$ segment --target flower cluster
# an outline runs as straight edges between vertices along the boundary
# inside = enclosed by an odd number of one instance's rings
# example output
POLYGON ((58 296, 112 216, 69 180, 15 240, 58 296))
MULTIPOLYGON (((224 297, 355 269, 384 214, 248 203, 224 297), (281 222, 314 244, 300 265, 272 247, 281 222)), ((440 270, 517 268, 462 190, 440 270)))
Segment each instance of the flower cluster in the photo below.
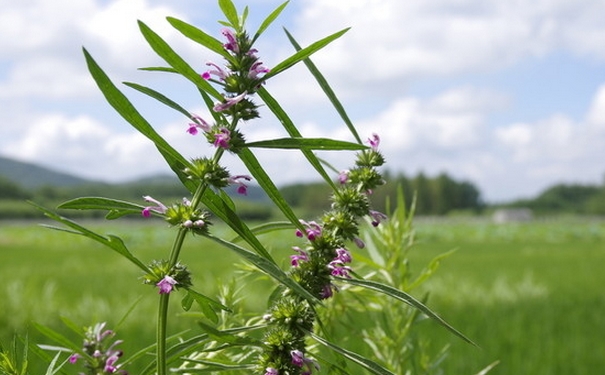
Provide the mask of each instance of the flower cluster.
MULTIPOLYGON (((352 255, 345 245, 349 240, 361 248, 365 246, 359 237, 359 218, 366 216, 370 217, 373 225, 377 226, 387 216, 370 208, 369 196, 377 186, 385 183, 377 169, 384 163, 384 158, 378 150, 380 139, 375 133, 368 141, 370 147, 358 154, 354 169, 339 174, 340 187, 333 193, 331 209, 323 215, 321 221, 300 221, 300 227, 295 231, 295 235, 306 240, 305 247, 293 246, 294 254, 290 256, 291 269, 290 274, 294 280, 319 299, 329 299, 338 288, 333 282, 333 277, 350 278, 353 271, 349 265, 352 261, 352 255)), ((313 328, 315 316, 311 313, 305 313, 306 309, 313 310, 307 301, 288 291, 279 298, 264 318, 270 326, 265 335, 264 350, 260 357, 259 364, 265 375, 309 374, 318 367, 316 363, 304 355, 304 342, 307 332, 313 328)))
MULTIPOLYGON (((99 375, 104 374, 120 374, 124 375, 129 374, 124 370, 119 368, 121 366, 116 363, 123 354, 121 350, 115 349, 123 340, 110 341, 116 334, 111 330, 105 329, 106 323, 99 323, 86 329, 82 353, 74 353, 69 358, 69 362, 73 364, 77 363, 81 358, 84 362, 84 366, 89 374, 99 375)), ((84 373, 79 374, 84 375, 84 373)))
POLYGON ((144 282, 146 284, 151 284, 157 286, 159 294, 168 294, 177 289, 178 288, 188 288, 192 286, 190 274, 186 267, 179 263, 173 266, 172 267, 168 261, 162 260, 158 261, 156 260, 149 265, 150 273, 143 276, 144 282))

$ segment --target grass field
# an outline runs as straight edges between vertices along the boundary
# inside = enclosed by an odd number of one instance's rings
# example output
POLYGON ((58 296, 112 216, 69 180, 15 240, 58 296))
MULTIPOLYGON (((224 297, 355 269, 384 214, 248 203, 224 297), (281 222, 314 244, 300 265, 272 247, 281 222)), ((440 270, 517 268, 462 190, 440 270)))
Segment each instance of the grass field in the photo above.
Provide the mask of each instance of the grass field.
MULTIPOLYGON (((590 374, 605 367, 605 294, 602 289, 605 284, 605 221, 568 219, 553 221, 499 226, 483 222, 416 221, 418 243, 409 256, 412 266, 418 269, 434 256, 455 248, 459 249, 444 261, 435 275, 417 293, 430 293, 429 305, 454 326, 476 342, 480 349, 468 345, 429 321, 418 326, 417 335, 430 339, 434 352, 450 344, 449 354, 442 366, 445 374, 474 374, 496 360, 501 361, 489 374, 590 374)), ((153 342, 156 292, 141 284, 139 271, 114 253, 86 239, 38 227, 35 223, 0 222, 0 302, 0 339, 6 343, 15 332, 23 333, 31 320, 61 329, 60 316, 64 316, 84 326, 101 320, 115 326, 136 300, 138 304, 119 329, 120 337, 126 339, 123 348, 128 354, 153 342)), ((188 242, 183 252, 183 260, 194 273, 194 285, 200 291, 211 295, 216 292, 218 282, 228 281, 236 269, 233 264, 237 259, 229 252, 200 238, 188 242)), ((120 235, 132 251, 146 262, 165 256, 163 251, 171 245, 173 232, 164 228, 162 223, 138 223, 129 225, 90 223, 92 227, 120 235)), ((244 291, 246 309, 262 314, 269 289, 265 281, 251 280, 244 291)), ((287 266, 291 246, 297 242, 290 232, 284 232, 267 237, 268 249, 287 266)), ((195 327, 194 320, 181 315, 170 326, 172 332, 195 327)), ((41 340, 34 330, 30 329, 30 340, 41 340)), ((179 300, 173 299, 175 313, 179 300)))

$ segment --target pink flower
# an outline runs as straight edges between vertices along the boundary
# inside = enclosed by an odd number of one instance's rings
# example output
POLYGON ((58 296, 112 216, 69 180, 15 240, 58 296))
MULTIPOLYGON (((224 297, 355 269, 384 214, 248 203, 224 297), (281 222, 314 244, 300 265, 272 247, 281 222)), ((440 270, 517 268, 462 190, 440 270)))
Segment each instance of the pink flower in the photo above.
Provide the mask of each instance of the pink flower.
POLYGON ((369 214, 372 219, 372 220, 371 224, 375 227, 377 227, 380 223, 382 220, 386 220, 388 217, 384 214, 380 212, 376 211, 370 210, 369 214))
POLYGON ((149 196, 144 196, 143 198, 146 202, 150 202, 155 204, 157 206, 149 206, 145 207, 142 211, 142 216, 147 218, 151 216, 151 211, 154 211, 158 213, 162 214, 166 213, 167 209, 167 207, 159 201, 149 196))
POLYGON ((373 150, 376 151, 380 143, 380 138, 376 133, 372 133, 372 138, 368 138, 368 142, 373 150))
POLYGON ((223 128, 220 128, 218 133, 214 134, 215 141, 213 143, 215 147, 221 147, 227 150, 230 146, 229 142, 231 139, 230 135, 231 133, 227 128, 221 127, 223 128))
POLYGON ((249 70, 248 77, 252 79, 256 79, 260 73, 261 74, 268 73, 270 70, 262 65, 263 63, 260 61, 255 61, 257 62, 253 63, 249 70))
MULTIPOLYGON (((306 227, 305 232, 305 233, 307 237, 310 241, 314 241, 319 235, 320 237, 322 233, 322 229, 321 226, 317 223, 313 221, 309 222, 303 221, 305 220, 300 220, 301 224, 302 224, 306 227)), ((298 229, 296 231, 296 236, 299 237, 303 237, 304 235, 302 231, 298 229)))
POLYGON ((81 359, 81 355, 77 353, 75 353, 71 355, 68 360, 70 364, 75 364, 80 357, 81 359))
POLYGON ((171 292, 174 288, 174 285, 178 284, 177 283, 175 279, 170 276, 167 275, 155 285, 159 287, 159 294, 167 294, 171 292))
POLYGON ((291 265, 295 267, 299 266, 300 262, 305 262, 309 260, 308 253, 298 247, 293 247, 293 251, 294 250, 299 253, 298 254, 292 255, 290 256, 291 260, 291 265))
POLYGON ((236 96, 229 98, 225 98, 225 101, 221 103, 217 103, 213 108, 215 112, 221 112, 230 108, 244 99, 247 94, 247 91, 244 91, 244 92, 236 96))
POLYGON ((341 171, 338 176, 338 180, 340 184, 344 184, 348 181, 349 177, 349 171, 347 170, 343 170, 345 171, 341 171))
POLYGON ((279 375, 279 373, 277 369, 271 367, 267 367, 265 371, 266 371, 264 375, 279 375))
POLYGON ((247 185, 240 180, 251 181, 252 177, 248 175, 235 175, 237 176, 233 176, 229 177, 228 182, 230 184, 235 184, 239 185, 237 189, 237 193, 243 195, 247 195, 247 185))
POLYGON ((224 70, 216 64, 212 62, 207 62, 206 65, 214 68, 213 70, 209 70, 205 72, 201 75, 203 79, 208 80, 212 78, 212 76, 216 76, 218 78, 222 81, 226 81, 225 80, 230 74, 230 73, 224 70))
POLYGON ((203 119, 201 117, 191 113, 191 117, 194 122, 193 123, 189 123, 189 127, 187 131, 188 133, 192 135, 196 135, 198 132, 198 128, 203 130, 204 132, 208 132, 211 130, 211 126, 203 119))
POLYGON ((223 44, 223 47, 227 50, 237 53, 239 52, 239 47, 237 42, 235 33, 230 29, 225 28, 221 31, 224 36, 226 37, 227 41, 227 43, 223 44))

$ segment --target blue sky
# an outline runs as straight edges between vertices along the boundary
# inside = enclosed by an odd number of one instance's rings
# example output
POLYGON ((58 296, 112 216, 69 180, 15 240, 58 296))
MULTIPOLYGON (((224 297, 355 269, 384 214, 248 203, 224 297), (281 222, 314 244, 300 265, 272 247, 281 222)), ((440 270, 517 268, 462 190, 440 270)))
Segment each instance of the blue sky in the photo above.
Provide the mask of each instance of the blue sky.
MULTIPOLYGON (((293 52, 281 28, 286 27, 304 45, 348 26, 351 30, 313 58, 340 97, 363 137, 379 133, 390 170, 413 175, 422 170, 431 176, 441 172, 476 183, 486 201, 495 202, 533 196, 554 183, 602 183, 605 173, 605 25, 600 15, 605 14, 605 3, 598 0, 540 0, 531 2, 508 0, 352 0, 348 1, 292 0, 282 15, 257 43, 264 64, 271 67, 293 52)), ((143 20, 170 43, 193 66, 203 71, 206 62, 217 58, 180 35, 165 20, 166 15, 182 19, 220 37, 218 4, 214 1, 104 0, 30 0, 19 2, 0 0, 0 124, 0 154, 94 179, 117 182, 168 171, 150 143, 136 133, 105 103, 86 70, 80 47, 85 46, 115 82, 132 81, 160 90, 194 113, 207 115, 194 88, 173 76, 137 71, 138 67, 164 65, 145 44, 136 27, 136 19, 143 20)), ((351 139, 344 126, 302 66, 279 75, 266 88, 282 103, 305 135, 351 139)), ((213 151, 199 139, 186 134, 187 119, 124 87, 127 94, 158 131, 188 157, 208 155, 213 151)), ((278 184, 317 179, 296 152, 284 151, 277 156, 275 151, 258 154, 278 184)), ((241 127, 249 140, 267 139, 285 134, 269 113, 241 127)), ((263 17, 282 2, 272 0, 234 1, 239 8, 250 5, 249 27, 254 31, 263 17)), ((352 154, 325 154, 338 168, 346 169, 353 160, 352 154)), ((234 174, 246 173, 236 159, 225 160, 234 174)))

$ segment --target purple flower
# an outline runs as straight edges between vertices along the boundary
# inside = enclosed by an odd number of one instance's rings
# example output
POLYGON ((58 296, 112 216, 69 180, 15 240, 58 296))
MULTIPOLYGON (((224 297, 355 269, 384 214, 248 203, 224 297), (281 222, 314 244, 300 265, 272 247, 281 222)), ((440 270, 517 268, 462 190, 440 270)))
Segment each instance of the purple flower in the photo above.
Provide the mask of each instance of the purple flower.
POLYGON ((300 262, 306 262, 309 260, 308 253, 298 247, 293 247, 293 251, 294 250, 299 253, 298 254, 292 255, 290 256, 291 260, 291 265, 295 267, 299 266, 300 262))
POLYGON ((237 43, 236 37, 234 33, 231 29, 226 28, 221 31, 224 36, 226 37, 227 41, 227 43, 223 44, 223 47, 227 50, 237 53, 239 52, 239 47, 237 43))
POLYGON ((220 128, 218 133, 214 134, 215 140, 213 143, 215 147, 221 147, 227 150, 230 146, 229 142, 231 139, 230 135, 231 133, 227 128, 221 127, 223 128, 220 128))
POLYGON ((345 171, 341 171, 338 176, 338 180, 340 184, 346 184, 349 178, 349 171, 347 170, 343 170, 345 171))
POLYGON ((380 223, 382 220, 386 220, 388 217, 384 214, 380 212, 371 210, 369 212, 370 218, 371 216, 372 220, 371 224, 375 227, 377 227, 380 223))
POLYGON ((304 357, 303 353, 299 350, 293 350, 290 352, 292 359, 292 364, 294 364, 296 366, 301 367, 303 366, 305 357, 304 357))
POLYGON ((277 369, 271 367, 267 367, 265 371, 266 371, 264 375, 279 375, 279 373, 277 369))
POLYGON ((178 284, 177 283, 175 279, 168 275, 167 275, 155 285, 159 287, 159 294, 167 294, 171 292, 174 288, 174 285, 178 284))
POLYGON ((336 250, 337 256, 333 259, 342 263, 351 263, 352 259, 350 252, 345 248, 337 248, 336 250))
POLYGON ((324 285, 321 292, 320 293, 320 297, 323 299, 331 298, 333 296, 333 292, 338 290, 336 286, 330 283, 324 285))
MULTIPOLYGON (((306 228, 305 227, 305 231, 307 238, 311 241, 313 241, 322 234, 322 229, 320 225, 313 221, 309 222, 303 221, 305 220, 300 220, 301 224, 303 224, 306 228)), ((303 237, 303 233, 300 229, 296 229, 296 236, 299 237, 303 237)))
POLYGON ((151 216, 151 211, 154 211, 158 213, 162 214, 166 213, 167 209, 167 207, 163 204, 157 200, 149 196, 144 196, 143 198, 146 202, 150 202, 155 204, 157 206, 149 206, 145 207, 142 211, 142 216, 147 218, 151 216))
POLYGON ((244 92, 234 97, 229 98, 225 98, 225 101, 221 103, 217 103, 213 108, 213 110, 217 112, 221 112, 230 108, 244 99, 247 94, 247 91, 244 91, 244 92))
POLYGON ((212 62, 207 62, 206 65, 214 68, 213 70, 209 70, 201 74, 202 78, 206 80, 207 80, 211 79, 213 75, 214 76, 218 77, 221 81, 225 81, 225 80, 230 74, 231 73, 227 72, 220 67, 216 64, 212 62))
POLYGON ((260 73, 261 74, 268 73, 270 70, 262 65, 263 63, 260 61, 255 61, 257 62, 253 63, 249 70, 248 77, 252 79, 256 79, 260 73))
POLYGON ((373 150, 376 151, 380 143, 380 138, 376 133, 372 133, 372 138, 368 138, 368 142, 373 150))
POLYGON ((233 176, 229 177, 228 182, 230 184, 238 184, 237 193, 243 195, 247 195, 247 185, 240 180, 242 180, 251 181, 252 177, 248 175, 235 175, 237 176, 233 176))
POLYGON ((358 248, 363 249, 365 247, 365 243, 359 237, 355 237, 353 240, 353 241, 356 245, 358 248))
POLYGON ((189 123, 189 127, 187 131, 188 133, 192 135, 196 135, 198 132, 198 128, 202 129, 204 132, 208 132, 211 130, 211 126, 203 119, 195 114, 191 114, 191 117, 194 122, 193 123, 189 123))
POLYGON ((75 353, 71 355, 68 360, 70 364, 75 364, 80 357, 81 359, 81 355, 77 353, 75 353))
POLYGON ((328 264, 328 268, 331 269, 331 275, 334 276, 339 277, 350 278, 352 277, 348 274, 351 270, 351 268, 347 266, 346 266, 341 262, 337 260, 334 260, 328 264))

